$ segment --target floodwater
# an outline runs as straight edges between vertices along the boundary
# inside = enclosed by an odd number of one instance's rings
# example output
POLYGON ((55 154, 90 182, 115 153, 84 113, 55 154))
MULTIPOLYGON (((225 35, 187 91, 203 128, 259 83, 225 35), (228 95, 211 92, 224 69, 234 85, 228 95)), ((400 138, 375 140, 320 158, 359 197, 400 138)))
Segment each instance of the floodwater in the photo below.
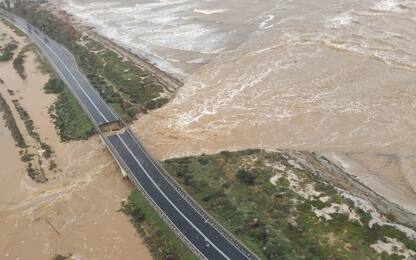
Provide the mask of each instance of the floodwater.
POLYGON ((61 6, 84 22, 93 26, 102 34, 146 57, 162 69, 181 77, 185 83, 173 101, 161 109, 140 118, 133 127, 153 154, 162 158, 198 153, 252 147, 317 151, 326 155, 381 194, 415 212, 416 208, 416 151, 416 2, 412 0, 270 1, 168 0, 164 1, 114 0, 99 1, 87 0, 61 0, 61 6))
MULTIPOLYGON (((28 77, 22 81, 13 68, 12 61, 0 63, 0 78, 4 81, 0 85, 0 92, 10 107, 25 140, 31 145, 30 138, 11 101, 15 98, 27 110, 42 141, 50 145, 55 152, 53 159, 57 164, 58 172, 47 172, 48 182, 40 185, 29 178, 26 172, 26 164, 20 160, 19 149, 16 145, 0 114, 0 259, 51 259, 56 254, 67 255, 71 253, 74 259, 151 259, 149 252, 126 215, 119 211, 121 200, 127 197, 133 187, 124 179, 111 156, 100 142, 98 137, 93 137, 86 141, 61 143, 48 113, 48 107, 54 103, 55 95, 44 94, 43 87, 49 76, 41 73, 34 53, 30 51, 26 53, 24 66, 28 77), (15 94, 11 94, 8 90, 12 90, 15 94)), ((8 27, 0 23, 1 46, 10 36, 17 41, 20 49, 28 42, 14 34, 8 27)))

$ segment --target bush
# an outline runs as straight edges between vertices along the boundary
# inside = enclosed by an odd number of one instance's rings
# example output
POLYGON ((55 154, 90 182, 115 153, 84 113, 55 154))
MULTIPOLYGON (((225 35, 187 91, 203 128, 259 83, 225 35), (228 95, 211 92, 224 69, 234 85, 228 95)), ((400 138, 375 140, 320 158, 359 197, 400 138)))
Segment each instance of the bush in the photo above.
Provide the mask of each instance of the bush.
POLYGON ((22 79, 26 79, 27 77, 25 70, 23 65, 25 56, 24 53, 23 48, 22 51, 21 51, 13 62, 13 66, 18 74, 22 79))
POLYGON ((198 162, 202 165, 207 165, 209 163, 209 159, 205 156, 200 156, 202 157, 198 158, 198 162))
POLYGON ((254 182, 256 178, 257 177, 243 168, 239 168, 237 171, 236 175, 239 180, 248 185, 250 185, 254 184, 254 182))
POLYGON ((48 81, 44 86, 44 89, 45 93, 50 94, 58 94, 62 92, 64 88, 65 85, 63 81, 55 77, 51 77, 48 81))
POLYGON ((62 141, 86 139, 94 133, 94 127, 87 116, 79 105, 76 100, 68 90, 64 89, 58 96, 57 100, 54 106, 49 113, 54 113, 53 117, 55 126, 58 130, 62 141))
POLYGON ((3 47, 2 54, 0 56, 0 62, 4 62, 7 61, 12 60, 14 54, 14 50, 17 49, 18 46, 13 42, 12 43, 8 43, 4 49, 3 47))

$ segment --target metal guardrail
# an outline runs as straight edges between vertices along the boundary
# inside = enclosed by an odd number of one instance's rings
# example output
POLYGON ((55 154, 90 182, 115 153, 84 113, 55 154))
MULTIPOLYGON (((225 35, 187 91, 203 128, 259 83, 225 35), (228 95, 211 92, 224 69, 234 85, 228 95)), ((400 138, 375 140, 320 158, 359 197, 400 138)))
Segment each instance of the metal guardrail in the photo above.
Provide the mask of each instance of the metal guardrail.
MULTIPOLYGON (((153 200, 138 181, 120 156, 115 148, 108 139, 107 135, 101 131, 100 126, 95 120, 76 92, 71 88, 69 83, 54 63, 55 62, 50 61, 48 55, 40 48, 41 51, 48 60, 55 71, 65 83, 70 92, 76 99, 93 124, 97 132, 104 141, 106 148, 108 149, 119 165, 127 174, 130 180, 134 183, 136 188, 143 194, 145 198, 169 227, 187 246, 199 259, 207 259, 181 232, 168 217, 153 200)), ((126 130, 132 137, 148 158, 159 171, 165 179, 196 212, 230 242, 241 252, 253 260, 260 259, 224 227, 220 224, 193 199, 180 185, 173 177, 171 177, 159 162, 153 159, 128 126, 119 116, 117 116, 126 130)), ((6 17, 9 21, 26 34, 26 28, 22 28, 14 22, 11 15, 0 11, 0 14, 6 17)), ((74 57, 69 51, 60 44, 50 39, 48 41, 52 41, 66 51, 73 60, 76 67, 81 72, 74 57)), ((79 74, 86 80, 89 80, 81 73, 79 74)), ((100 96, 97 90, 93 88, 92 89, 99 96, 100 96)), ((47 39, 49 38, 45 35, 42 35, 47 39)), ((110 109, 113 114, 116 114, 110 109)))
POLYGON ((179 237, 196 256, 201 259, 207 259, 197 248, 193 246, 193 245, 182 233, 167 216, 154 201, 145 190, 140 183, 136 178, 124 161, 120 156, 117 151, 108 139, 107 137, 104 137, 104 142, 105 140, 106 146, 110 152, 117 161, 121 167, 125 170, 129 178, 138 190, 156 211, 158 214, 175 234, 179 237))
POLYGON ((212 226, 220 233, 237 248, 252 260, 258 260, 259 258, 249 249, 237 238, 223 226, 210 215, 207 211, 203 210, 203 207, 195 200, 188 193, 173 177, 169 175, 162 165, 157 161, 153 160, 150 154, 146 150, 143 145, 133 133, 129 127, 127 130, 131 135, 138 145, 146 155, 150 161, 152 161, 159 170, 161 174, 167 181, 188 203, 195 211, 199 213, 201 217, 205 220, 212 226))

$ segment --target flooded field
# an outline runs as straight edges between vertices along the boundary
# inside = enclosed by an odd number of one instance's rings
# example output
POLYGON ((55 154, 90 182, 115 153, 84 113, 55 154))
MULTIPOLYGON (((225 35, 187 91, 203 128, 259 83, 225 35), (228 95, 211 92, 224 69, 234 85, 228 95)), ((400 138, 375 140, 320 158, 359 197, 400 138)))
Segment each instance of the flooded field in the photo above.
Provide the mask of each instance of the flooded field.
MULTIPOLYGON (((0 259, 50 259, 57 254, 65 255, 72 254, 75 259, 151 259, 150 254, 126 216, 119 211, 121 199, 126 198, 132 187, 121 175, 114 161, 96 136, 87 141, 61 143, 48 112, 48 107, 52 105, 56 96, 44 94, 43 87, 50 77, 39 70, 36 53, 29 51, 26 55, 24 65, 27 76, 26 81, 20 78, 13 67, 12 61, 0 62, 0 93, 9 106, 19 129, 31 150, 35 146, 13 104, 12 100, 18 100, 21 106, 26 109, 41 140, 50 145, 54 152, 52 157, 57 166, 57 171, 47 171, 48 182, 38 183, 28 177, 26 169, 27 165, 21 160, 20 149, 16 146, 9 129, 7 129, 0 113, 0 259)), ((23 37, 19 37, 3 24, 0 23, 1 46, 12 37, 18 45, 17 52, 29 42, 23 37)))
POLYGON ((350 0, 337 3, 328 0, 312 1, 192 1, 188 0, 162 1, 145 1, 135 0, 123 1, 61 0, 59 5, 105 36, 147 58, 161 68, 182 78, 185 84, 170 104, 139 119, 134 126, 136 132, 155 155, 164 158, 189 154, 252 147, 317 151, 323 153, 378 192, 416 213, 415 177, 416 155, 416 84, 416 2, 405 0, 350 0))

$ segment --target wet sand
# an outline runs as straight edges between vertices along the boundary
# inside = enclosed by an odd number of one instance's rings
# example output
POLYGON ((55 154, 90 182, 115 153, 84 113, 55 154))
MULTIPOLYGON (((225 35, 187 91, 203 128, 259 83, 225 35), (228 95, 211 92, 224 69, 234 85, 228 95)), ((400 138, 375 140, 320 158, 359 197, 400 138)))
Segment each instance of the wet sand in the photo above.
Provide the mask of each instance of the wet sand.
MULTIPOLYGON (((59 169, 56 173, 48 172, 49 182, 40 185, 27 176, 24 163, 20 161, 19 150, 15 145, 9 130, 5 127, 2 119, 0 123, 0 198, 0 259, 51 259, 54 254, 66 255, 70 253, 78 259, 151 259, 150 254, 127 217, 120 210, 120 203, 129 193, 132 187, 121 175, 117 165, 96 136, 84 141, 61 143, 48 113, 48 107, 55 101, 55 96, 43 94, 43 85, 48 79, 48 75, 43 75, 37 67, 36 54, 28 51, 24 66, 29 77, 25 80, 21 80, 12 67, 12 62, 0 63, 0 77, 4 82, 0 87, 0 91, 11 109, 25 140, 29 138, 22 122, 19 118, 11 100, 17 98, 22 106, 28 111, 41 138, 50 145, 55 152, 55 160, 59 169), (6 89, 13 90, 15 94, 12 98, 6 89)), ((10 35, 19 42, 19 50, 23 45, 24 39, 17 36, 0 22, 0 31, 10 35)))

